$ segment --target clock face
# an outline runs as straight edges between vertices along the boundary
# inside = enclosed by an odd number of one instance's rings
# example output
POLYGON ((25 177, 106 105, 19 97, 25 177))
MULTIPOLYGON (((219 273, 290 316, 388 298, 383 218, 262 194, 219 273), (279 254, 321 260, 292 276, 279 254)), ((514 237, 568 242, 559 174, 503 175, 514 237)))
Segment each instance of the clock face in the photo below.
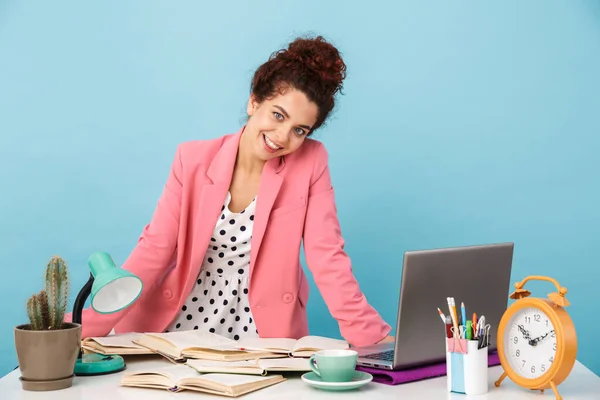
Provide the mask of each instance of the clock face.
POLYGON ((506 326, 504 341, 504 353, 511 368, 522 377, 528 379, 535 379, 545 374, 549 369, 554 361, 557 345, 555 332, 552 323, 546 314, 537 308, 525 308, 516 312, 506 326))

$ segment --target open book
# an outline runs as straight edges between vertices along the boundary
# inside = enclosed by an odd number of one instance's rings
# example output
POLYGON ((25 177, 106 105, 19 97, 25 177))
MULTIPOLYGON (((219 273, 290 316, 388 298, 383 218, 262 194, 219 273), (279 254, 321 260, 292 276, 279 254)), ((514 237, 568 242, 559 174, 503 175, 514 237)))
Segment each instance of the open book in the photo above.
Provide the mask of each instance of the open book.
POLYGON ((310 365, 307 358, 287 358, 249 360, 239 361, 220 361, 193 359, 188 359, 185 364, 201 373, 206 373, 210 372, 217 373, 245 374, 258 375, 265 375, 270 372, 311 371, 310 365))
POLYGON ((318 336, 306 336, 299 339, 281 338, 244 338, 236 342, 236 346, 241 350, 258 351, 266 351, 284 354, 293 357, 309 357, 317 351, 321 350, 340 349, 349 349, 348 343, 342 340, 335 339, 318 336))
POLYGON ((122 334, 118 334, 101 337, 88 337, 83 340, 81 346, 85 353, 90 353, 88 352, 103 354, 131 355, 144 354, 153 354, 155 353, 149 349, 134 343, 141 335, 140 333, 126 333, 122 334))
POLYGON ((231 397, 237 397, 281 382, 286 379, 280 375, 261 376, 230 374, 201 374, 184 364, 172 364, 168 366, 131 372, 125 372, 120 382, 120 386, 160 389, 164 389, 173 392, 178 392, 184 390, 190 390, 231 397))
POLYGON ((173 361, 180 362, 190 358, 223 361, 234 361, 249 360, 261 358, 272 358, 283 357, 283 355, 266 350, 259 349, 255 350, 244 350, 239 348, 236 341, 216 334, 195 330, 188 330, 164 333, 145 333, 133 342, 168 358, 173 361))

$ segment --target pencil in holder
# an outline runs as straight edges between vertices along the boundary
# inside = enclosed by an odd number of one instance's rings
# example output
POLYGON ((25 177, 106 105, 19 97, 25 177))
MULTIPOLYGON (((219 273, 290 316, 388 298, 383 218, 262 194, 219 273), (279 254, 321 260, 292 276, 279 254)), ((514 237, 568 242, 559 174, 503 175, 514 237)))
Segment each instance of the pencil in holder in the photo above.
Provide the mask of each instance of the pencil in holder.
POLYGON ((447 390, 451 392, 473 395, 483 394, 488 392, 488 350, 487 346, 482 347, 479 340, 469 340, 456 337, 446 338, 446 357, 447 379, 447 390))

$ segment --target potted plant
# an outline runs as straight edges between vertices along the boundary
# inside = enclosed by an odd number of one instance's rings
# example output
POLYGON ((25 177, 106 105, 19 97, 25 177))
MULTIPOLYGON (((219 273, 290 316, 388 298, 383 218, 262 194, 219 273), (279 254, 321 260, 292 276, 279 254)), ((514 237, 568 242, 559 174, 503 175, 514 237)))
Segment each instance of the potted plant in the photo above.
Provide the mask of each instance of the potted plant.
POLYGON ((60 257, 56 256, 51 258, 47 265, 45 277, 45 289, 29 298, 27 302, 27 313, 30 323, 16 326, 14 330, 16 351, 21 375, 20 379, 24 390, 30 390, 41 391, 63 389, 71 386, 74 373, 75 364, 79 353, 81 340, 81 324, 63 322, 67 306, 69 289, 69 280, 66 262, 60 257))

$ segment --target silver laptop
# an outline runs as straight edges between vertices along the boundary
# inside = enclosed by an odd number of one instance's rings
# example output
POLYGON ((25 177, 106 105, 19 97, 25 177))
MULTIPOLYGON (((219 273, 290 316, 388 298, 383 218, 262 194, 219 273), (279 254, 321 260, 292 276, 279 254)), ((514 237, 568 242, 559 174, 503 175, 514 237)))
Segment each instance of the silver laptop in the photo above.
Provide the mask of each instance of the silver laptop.
POLYGON ((398 370, 445 361, 445 326, 437 311, 438 306, 445 315, 449 315, 447 297, 455 298, 457 316, 461 314, 460 304, 464 301, 466 312, 466 319, 471 320, 474 312, 478 317, 484 315, 490 329, 489 351, 495 351, 497 347, 495 336, 502 316, 508 305, 514 243, 509 243, 492 244, 405 252, 404 256, 395 337, 395 342, 354 349, 359 352, 358 365, 389 370, 398 370))

